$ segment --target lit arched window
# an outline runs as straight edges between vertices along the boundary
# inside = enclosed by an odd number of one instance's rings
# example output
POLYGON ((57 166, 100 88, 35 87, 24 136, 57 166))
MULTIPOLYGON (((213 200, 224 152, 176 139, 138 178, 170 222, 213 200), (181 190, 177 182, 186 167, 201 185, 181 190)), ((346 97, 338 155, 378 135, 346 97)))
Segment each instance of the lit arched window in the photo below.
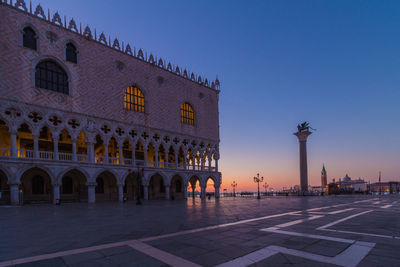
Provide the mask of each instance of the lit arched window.
POLYGON ((194 125, 194 111, 192 107, 189 103, 185 103, 181 105, 181 122, 184 123, 192 125, 194 125))
POLYGON ((23 46, 27 48, 29 48, 35 50, 37 49, 36 36, 36 34, 34 30, 30 27, 25 27, 23 30, 23 46))
POLYGON ((65 71, 55 62, 51 60, 41 61, 36 67, 35 76, 35 85, 36 87, 54 91, 66 94, 69 94, 68 77, 65 71))
POLYGON ((130 86, 125 90, 124 99, 124 108, 128 110, 133 110, 135 111, 144 113, 145 111, 145 105, 144 96, 141 90, 135 86, 130 86))
POLYGON ((72 63, 77 63, 77 50, 75 46, 71 43, 68 43, 66 46, 66 61, 68 61, 72 63))

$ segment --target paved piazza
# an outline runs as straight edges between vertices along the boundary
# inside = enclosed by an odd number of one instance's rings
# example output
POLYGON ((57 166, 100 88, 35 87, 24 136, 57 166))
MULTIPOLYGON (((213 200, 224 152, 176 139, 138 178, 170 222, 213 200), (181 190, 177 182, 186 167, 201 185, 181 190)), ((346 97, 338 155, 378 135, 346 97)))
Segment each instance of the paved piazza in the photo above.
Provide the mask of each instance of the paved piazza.
POLYGON ((291 264, 305 266, 400 266, 400 196, 331 196, 327 197, 273 197, 261 199, 222 198, 215 200, 148 201, 137 207, 134 202, 122 203, 72 203, 59 206, 49 205, 28 205, 21 207, 0 206, 0 266, 196 266, 277 266, 291 264))

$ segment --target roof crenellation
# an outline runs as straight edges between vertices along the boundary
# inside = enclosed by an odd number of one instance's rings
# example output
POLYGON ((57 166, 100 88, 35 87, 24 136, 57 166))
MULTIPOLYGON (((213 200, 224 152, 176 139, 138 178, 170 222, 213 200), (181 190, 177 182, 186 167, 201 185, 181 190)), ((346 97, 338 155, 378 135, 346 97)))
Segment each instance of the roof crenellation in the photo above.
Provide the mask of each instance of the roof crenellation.
POLYGON ((112 43, 111 36, 108 37, 108 41, 103 31, 97 38, 97 32, 94 28, 94 35, 91 29, 87 24, 82 33, 82 24, 79 24, 79 30, 77 24, 73 18, 71 18, 68 24, 65 16, 63 21, 59 13, 55 12, 52 18, 49 8, 46 16, 42 7, 39 3, 34 10, 32 8, 32 2, 30 1, 29 10, 27 7, 25 0, 15 0, 15 4, 13 4, 13 0, 0 0, 0 4, 3 4, 36 17, 49 23, 62 28, 66 30, 82 36, 91 41, 93 41, 106 46, 117 51, 140 60, 164 70, 201 85, 216 90, 220 90, 220 82, 217 77, 215 81, 208 81, 208 79, 182 68, 169 62, 150 53, 145 52, 140 47, 138 50, 133 46, 133 51, 129 43, 124 44, 124 42, 120 43, 117 37, 112 43))

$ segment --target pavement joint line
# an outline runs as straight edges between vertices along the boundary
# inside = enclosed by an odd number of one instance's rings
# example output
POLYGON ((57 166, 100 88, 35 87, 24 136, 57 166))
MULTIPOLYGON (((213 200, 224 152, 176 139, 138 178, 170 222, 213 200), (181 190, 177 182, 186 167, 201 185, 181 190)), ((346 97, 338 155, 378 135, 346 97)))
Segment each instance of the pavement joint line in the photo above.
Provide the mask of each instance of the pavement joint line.
POLYGON ((351 231, 342 230, 330 229, 317 229, 320 230, 334 232, 350 234, 354 234, 361 235, 377 237, 393 239, 400 239, 400 237, 394 236, 383 235, 377 234, 367 233, 351 231))
POLYGON ((389 204, 387 205, 385 205, 380 208, 385 209, 392 207, 394 205, 389 204))
POLYGON ((321 212, 315 211, 309 213, 316 214, 331 215, 333 215, 342 213, 356 209, 354 208, 349 208, 347 209, 334 211, 332 212, 321 212))
POLYGON ((369 213, 375 210, 368 210, 366 211, 360 212, 338 220, 325 225, 321 226, 315 229, 319 230, 322 230, 337 224, 353 218, 364 214, 369 213))

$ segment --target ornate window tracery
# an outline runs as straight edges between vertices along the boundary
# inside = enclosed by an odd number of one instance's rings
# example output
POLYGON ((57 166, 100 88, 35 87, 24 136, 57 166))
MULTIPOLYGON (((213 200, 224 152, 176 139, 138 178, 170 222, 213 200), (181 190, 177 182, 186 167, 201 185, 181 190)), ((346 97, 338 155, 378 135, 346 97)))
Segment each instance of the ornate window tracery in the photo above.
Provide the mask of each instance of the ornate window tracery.
POLYGON ((185 103, 181 105, 181 122, 187 124, 194 125, 194 111, 192 107, 189 103, 185 102, 185 103))
POLYGON ((68 77, 66 73, 61 66, 60 66, 54 61, 50 60, 46 60, 37 64, 35 72, 35 85, 36 87, 54 91, 65 94, 69 94, 68 77))
POLYGON ((124 99, 124 108, 128 110, 131 110, 144 113, 145 111, 145 101, 144 96, 141 90, 135 86, 130 86, 125 90, 124 99))

